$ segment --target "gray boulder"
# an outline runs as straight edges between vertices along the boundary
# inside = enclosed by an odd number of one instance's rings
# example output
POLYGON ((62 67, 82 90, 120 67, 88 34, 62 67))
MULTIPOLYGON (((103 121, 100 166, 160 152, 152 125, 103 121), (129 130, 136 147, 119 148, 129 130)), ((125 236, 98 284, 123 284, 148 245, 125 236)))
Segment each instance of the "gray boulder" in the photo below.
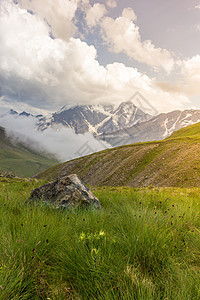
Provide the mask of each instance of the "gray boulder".
POLYGON ((96 208, 102 208, 99 201, 85 184, 80 180, 76 174, 71 175, 62 177, 53 182, 44 185, 40 187, 35 189, 31 192, 31 196, 27 200, 28 202, 33 201, 41 201, 53 204, 57 207, 67 208, 71 207, 75 208, 80 206, 81 208, 90 206, 96 208))

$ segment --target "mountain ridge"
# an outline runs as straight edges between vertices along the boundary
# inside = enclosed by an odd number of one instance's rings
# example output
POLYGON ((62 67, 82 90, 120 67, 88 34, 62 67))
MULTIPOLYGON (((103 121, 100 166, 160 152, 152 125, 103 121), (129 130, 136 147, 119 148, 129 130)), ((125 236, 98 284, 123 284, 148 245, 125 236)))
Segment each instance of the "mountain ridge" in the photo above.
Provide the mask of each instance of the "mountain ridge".
POLYGON ((77 134, 81 134, 90 133, 99 140, 105 141, 113 147, 140 142, 152 141, 157 140, 162 140, 170 136, 173 132, 190 125, 200 122, 200 110, 191 109, 183 110, 185 111, 176 110, 166 113, 161 113, 155 116, 150 115, 145 113, 135 105, 132 101, 128 100, 121 103, 117 106, 111 105, 85 105, 63 106, 59 111, 52 114, 47 117, 40 115, 34 116, 26 112, 16 113, 18 112, 12 110, 9 112, 13 115, 23 117, 36 117, 36 128, 42 131, 50 127, 57 129, 60 125, 72 129, 77 134))
MULTIPOLYGON (((37 129, 44 130, 50 127, 56 128, 61 125, 65 127, 73 129, 76 134, 84 134, 88 132, 97 138, 107 142, 114 147, 133 143, 165 139, 174 132, 186 126, 200 122, 200 110, 190 109, 182 111, 176 110, 166 113, 161 113, 155 116, 150 115, 145 113, 135 105, 132 101, 128 100, 121 103, 117 106, 111 105, 85 105, 63 106, 59 111, 52 114, 47 117, 40 115, 35 116, 37 120, 37 129)), ((14 111, 9 112, 15 115, 26 117, 33 116, 26 112, 18 113, 14 111)))

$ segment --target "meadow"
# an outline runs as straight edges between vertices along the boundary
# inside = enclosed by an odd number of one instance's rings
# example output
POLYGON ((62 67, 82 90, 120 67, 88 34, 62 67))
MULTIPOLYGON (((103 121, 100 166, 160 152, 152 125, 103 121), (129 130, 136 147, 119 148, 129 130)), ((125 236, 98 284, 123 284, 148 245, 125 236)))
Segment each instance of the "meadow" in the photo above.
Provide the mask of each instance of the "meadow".
POLYGON ((12 179, 0 178, 0 299, 4 300, 33 299, 134 299, 174 299, 178 300, 191 299, 200 299, 200 220, 199 216, 200 206, 199 195, 200 189, 162 188, 151 187, 147 188, 111 187, 92 187, 92 191, 100 199, 102 210, 87 209, 83 210, 59 210, 41 203, 37 205, 24 203, 33 188, 40 186, 44 182, 33 179, 12 179))

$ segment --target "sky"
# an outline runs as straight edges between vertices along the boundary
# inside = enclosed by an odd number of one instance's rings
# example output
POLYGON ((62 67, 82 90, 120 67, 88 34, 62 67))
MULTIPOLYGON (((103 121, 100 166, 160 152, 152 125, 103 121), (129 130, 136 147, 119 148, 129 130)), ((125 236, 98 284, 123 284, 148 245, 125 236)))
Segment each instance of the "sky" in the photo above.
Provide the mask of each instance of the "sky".
POLYGON ((92 0, 0 0, 0 107, 2 111, 9 107, 20 111, 25 110, 31 112, 46 112, 59 110, 63 105, 83 104, 116 103, 130 99, 136 92, 140 92, 155 110, 159 112, 167 112, 176 109, 182 109, 200 108, 200 0, 92 0))
POLYGON ((155 113, 167 112, 175 110, 194 109, 200 109, 200 0, 46 0, 0 0, 0 126, 4 126, 8 135, 15 140, 19 140, 30 146, 33 150, 48 151, 62 161, 81 156, 110 147, 97 140, 89 133, 82 135, 77 135, 69 128, 60 127, 55 129, 49 128, 42 132, 36 129, 36 120, 31 117, 19 117, 4 114, 11 108, 19 112, 24 111, 34 114, 48 115, 52 112, 58 111, 65 105, 72 105, 119 104, 130 99, 137 105, 137 97, 132 97, 139 92, 144 99, 146 112, 150 109, 155 113), (87 153, 83 151, 86 147, 87 153))

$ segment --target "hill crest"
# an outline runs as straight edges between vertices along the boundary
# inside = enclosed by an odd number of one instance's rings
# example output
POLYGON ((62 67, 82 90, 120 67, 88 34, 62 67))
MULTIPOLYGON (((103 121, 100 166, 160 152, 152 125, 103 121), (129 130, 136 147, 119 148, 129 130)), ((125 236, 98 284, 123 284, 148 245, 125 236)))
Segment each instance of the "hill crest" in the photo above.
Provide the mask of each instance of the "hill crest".
POLYGON ((73 160, 56 166, 38 175, 37 178, 41 178, 51 180, 63 175, 67 175, 71 173, 77 173, 87 184, 101 186, 116 186, 125 185, 133 187, 160 186, 193 187, 200 187, 200 163, 199 159, 200 141, 200 135, 197 134, 200 127, 200 123, 185 128, 180 130, 169 138, 161 141, 157 141, 133 144, 106 150, 73 160), (189 135, 190 130, 194 135, 189 135))

